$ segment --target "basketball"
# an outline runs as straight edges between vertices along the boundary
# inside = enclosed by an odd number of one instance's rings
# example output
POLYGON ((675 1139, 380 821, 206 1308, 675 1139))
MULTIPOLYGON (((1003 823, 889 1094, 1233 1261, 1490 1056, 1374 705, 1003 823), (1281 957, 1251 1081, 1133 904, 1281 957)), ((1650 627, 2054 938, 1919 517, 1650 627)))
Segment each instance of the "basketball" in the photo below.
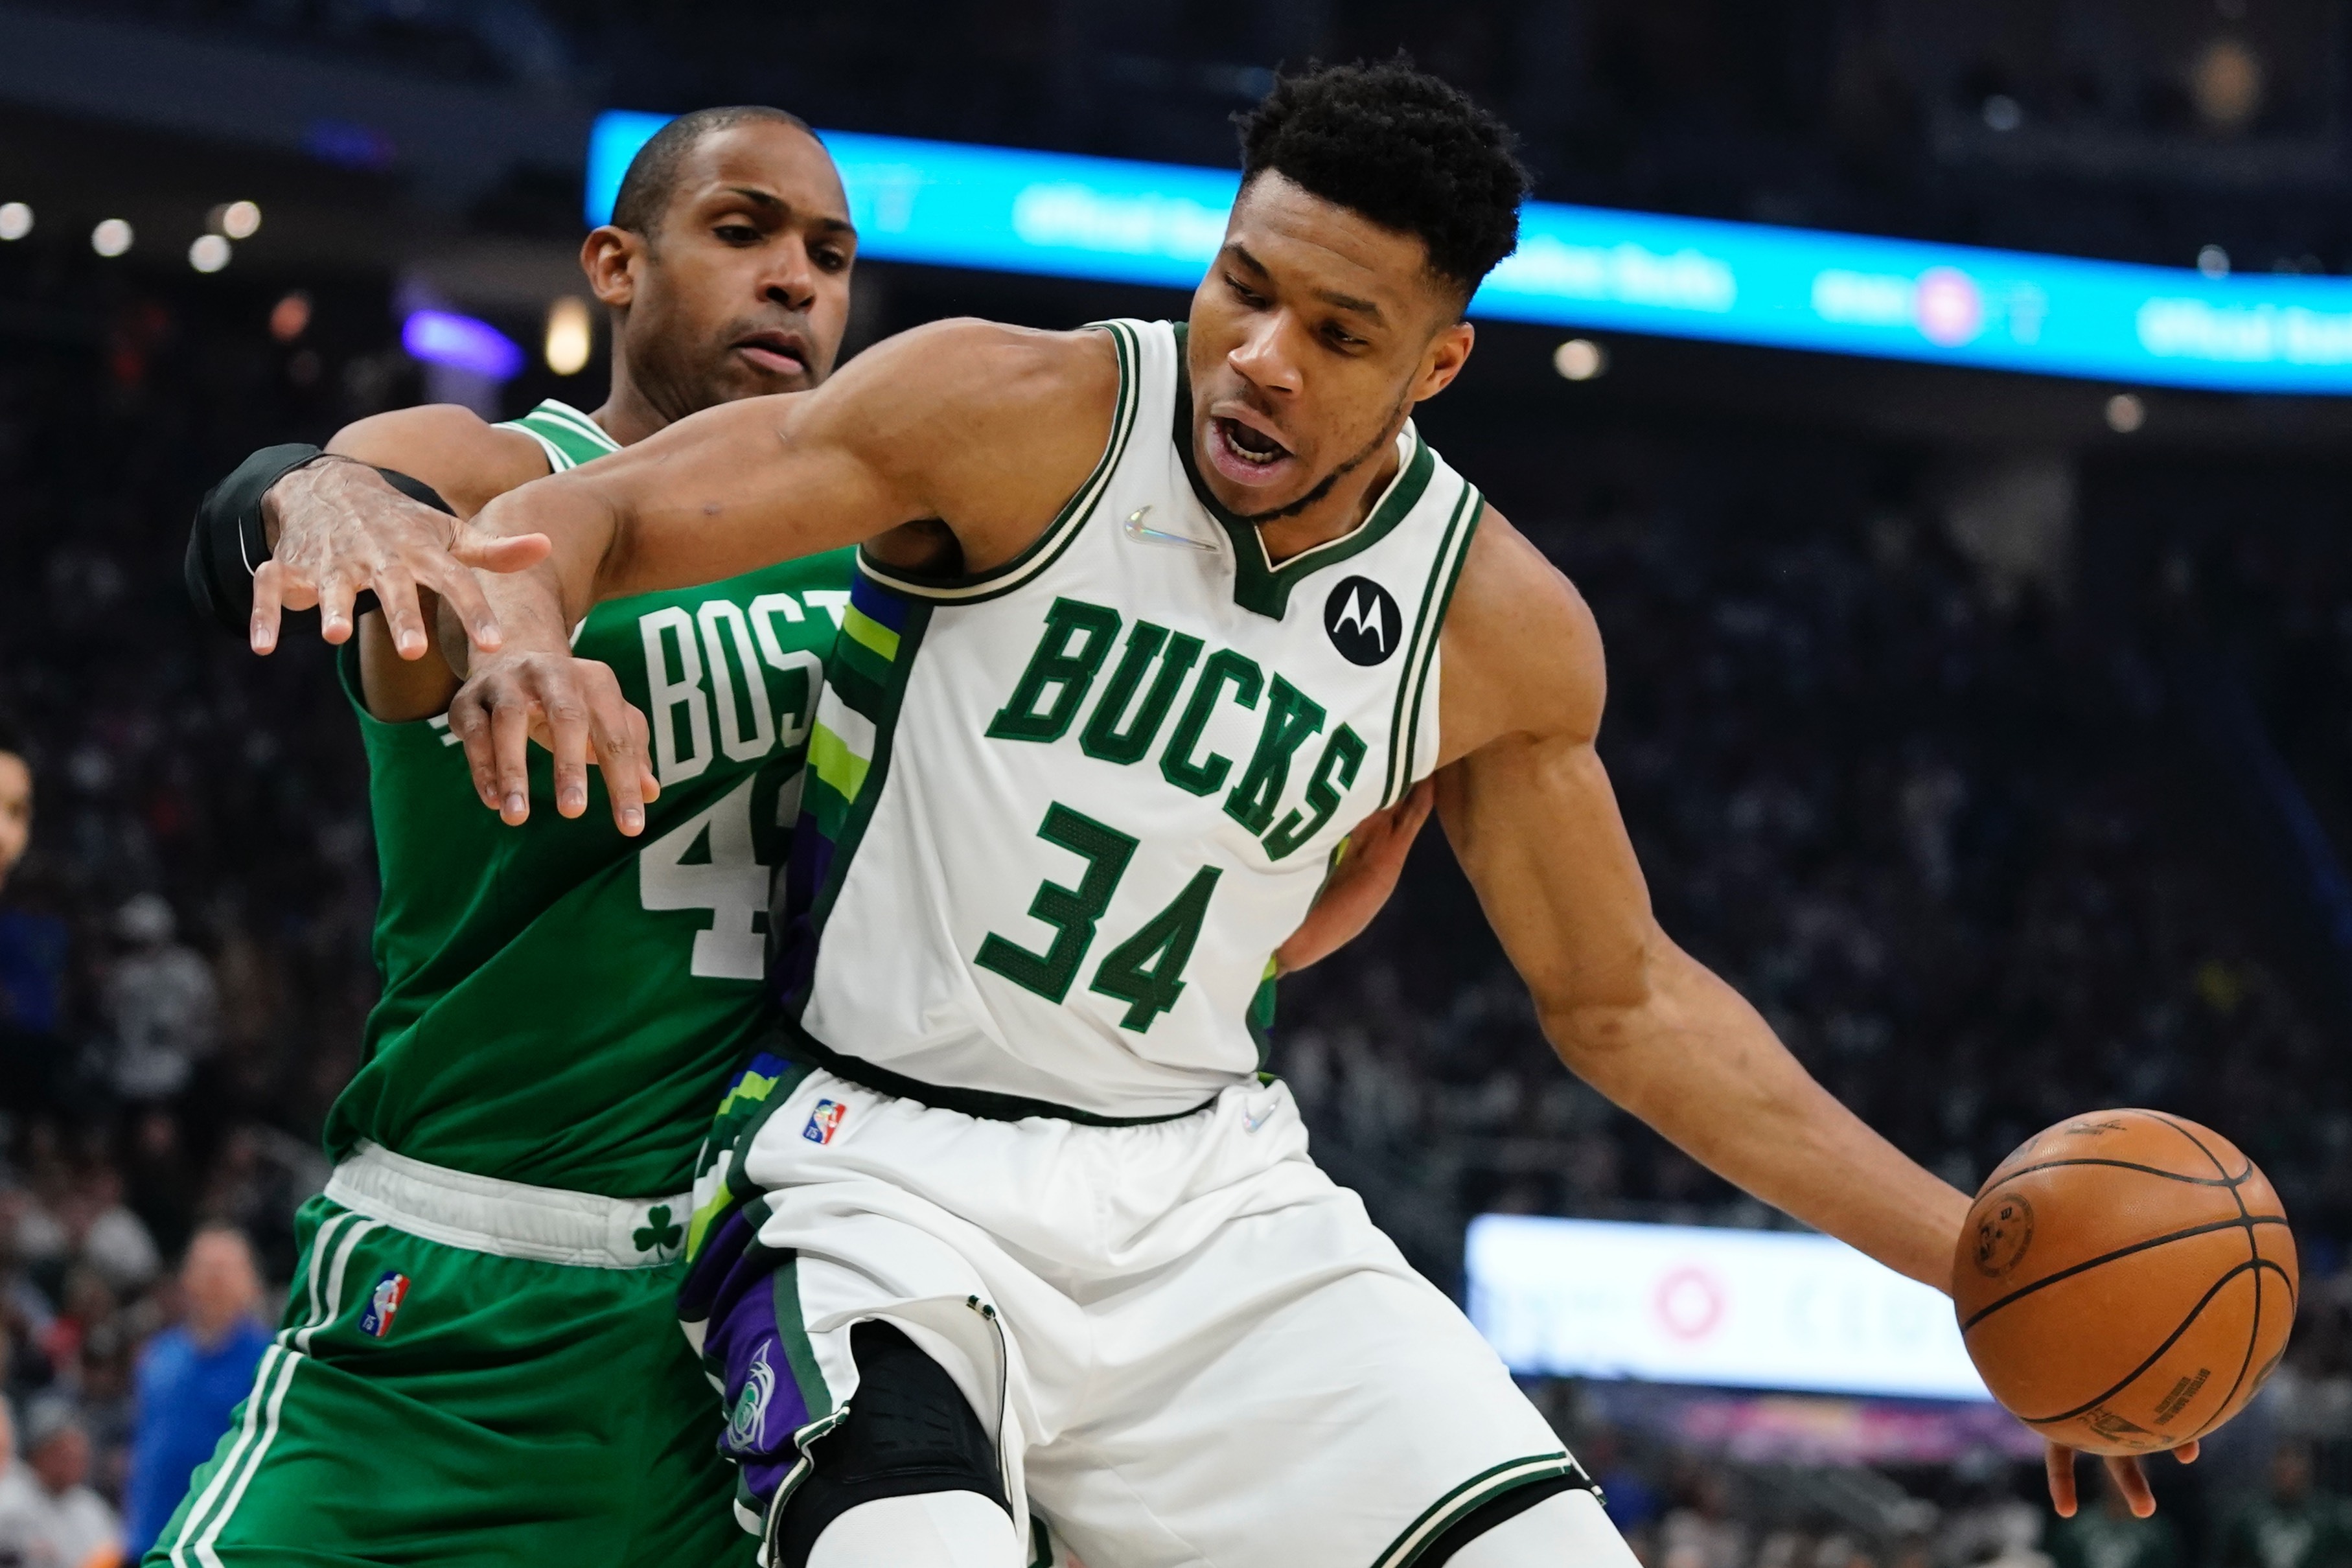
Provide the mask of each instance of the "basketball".
POLYGON ((2280 1361, 2293 1323, 2299 1287, 2295 1247, 2279 1199, 2263 1173, 2230 1142, 2200 1125, 2160 1112, 2122 1109, 2072 1118, 2038 1134, 2010 1155, 1982 1185, 1959 1242, 1953 1270, 1955 1304, 1969 1355, 1996 1399, 2041 1435, 2081 1451, 2117 1456, 2167 1449, 2208 1435, 2244 1406, 2280 1361))

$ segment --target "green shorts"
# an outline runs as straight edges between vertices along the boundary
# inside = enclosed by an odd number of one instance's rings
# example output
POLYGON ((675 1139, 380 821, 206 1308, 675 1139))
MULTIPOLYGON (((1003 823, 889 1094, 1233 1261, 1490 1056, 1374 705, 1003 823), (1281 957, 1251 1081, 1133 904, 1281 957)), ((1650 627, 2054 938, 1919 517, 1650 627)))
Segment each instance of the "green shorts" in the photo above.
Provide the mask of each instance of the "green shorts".
MULTIPOLYGON (((732 1518, 733 1473, 716 1453, 724 1414, 675 1321, 680 1262, 605 1268, 500 1255, 429 1239, 324 1196, 309 1201, 297 1221, 303 1252, 281 1330, 258 1365, 255 1387, 144 1563, 148 1568, 251 1568, 284 1564, 562 1564, 564 1568, 751 1568, 757 1546, 732 1518)), ((657 1209, 635 1245, 674 1256, 667 1213, 657 1209)))

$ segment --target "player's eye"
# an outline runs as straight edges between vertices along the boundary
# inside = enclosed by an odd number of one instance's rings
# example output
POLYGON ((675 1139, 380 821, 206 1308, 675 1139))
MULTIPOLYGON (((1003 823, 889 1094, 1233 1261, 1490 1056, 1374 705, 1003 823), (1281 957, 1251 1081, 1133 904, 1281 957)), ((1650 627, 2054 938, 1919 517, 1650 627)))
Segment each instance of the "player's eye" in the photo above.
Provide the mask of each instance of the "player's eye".
POLYGON ((1254 308, 1262 308, 1267 301, 1263 295, 1246 286, 1232 274, 1227 272, 1224 279, 1227 285, 1244 305, 1254 308))
POLYGON ((756 244, 761 237, 758 229, 748 224, 734 223, 719 225, 714 230, 715 235, 726 243, 738 246, 756 244))

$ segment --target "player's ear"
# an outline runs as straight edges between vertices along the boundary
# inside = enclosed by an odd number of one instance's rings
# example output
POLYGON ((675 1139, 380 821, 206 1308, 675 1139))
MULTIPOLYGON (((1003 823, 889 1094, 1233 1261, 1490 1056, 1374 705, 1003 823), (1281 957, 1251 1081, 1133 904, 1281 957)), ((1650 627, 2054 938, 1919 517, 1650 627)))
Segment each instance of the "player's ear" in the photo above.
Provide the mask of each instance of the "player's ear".
POLYGON ((580 261, 593 292, 603 305, 612 309, 625 309, 633 302, 635 279, 635 264, 646 249, 643 236, 607 224, 592 231, 583 241, 580 261))
POLYGON ((1411 395, 1412 402, 1423 401, 1444 390, 1459 374, 1475 346, 1475 329, 1467 321, 1456 320, 1440 328, 1424 351, 1422 367, 1411 395))

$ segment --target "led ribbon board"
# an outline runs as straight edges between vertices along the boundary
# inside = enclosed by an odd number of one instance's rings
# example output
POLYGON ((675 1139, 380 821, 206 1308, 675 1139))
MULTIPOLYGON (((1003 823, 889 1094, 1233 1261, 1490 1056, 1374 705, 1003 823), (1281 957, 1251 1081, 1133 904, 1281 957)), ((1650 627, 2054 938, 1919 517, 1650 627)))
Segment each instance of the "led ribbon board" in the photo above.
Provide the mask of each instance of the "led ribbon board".
POLYGON ((1473 1221, 1466 1255, 1470 1317, 1515 1373, 1882 1396, 1985 1401, 1990 1398, 1968 1357, 1951 1304, 1941 1293, 1892 1271, 1835 1239, 1815 1235, 1489 1215, 1473 1221))
MULTIPOLYGON (((2189 270, 1533 202, 1524 210, 1520 247, 1489 277, 1472 304, 1473 316, 1569 328, 1599 329, 2127 383, 2249 392, 2352 393, 2352 279, 2298 276, 2206 277, 2189 270)), ((877 259, 1192 289, 1217 249, 1238 176, 1209 169, 842 132, 823 133, 845 183, 863 254, 877 259)), ((627 162, 667 116, 608 110, 592 130, 586 187, 589 222, 606 222, 627 162)))

